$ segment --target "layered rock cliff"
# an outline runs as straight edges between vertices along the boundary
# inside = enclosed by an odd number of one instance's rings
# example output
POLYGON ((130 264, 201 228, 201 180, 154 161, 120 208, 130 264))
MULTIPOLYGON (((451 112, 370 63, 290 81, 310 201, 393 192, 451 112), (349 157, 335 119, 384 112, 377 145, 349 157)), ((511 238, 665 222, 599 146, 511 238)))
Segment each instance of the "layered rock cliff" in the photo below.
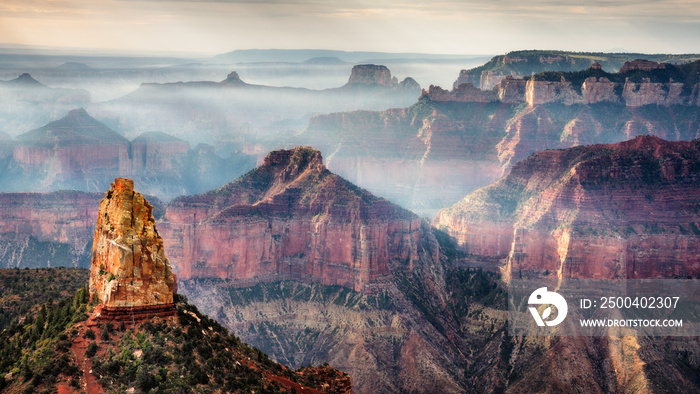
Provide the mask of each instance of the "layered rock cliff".
POLYGON ((90 297, 98 299, 104 308, 140 308, 172 305, 175 281, 169 262, 166 257, 162 239, 158 233, 152 213, 153 208, 139 193, 134 191, 132 180, 117 178, 101 202, 94 236, 90 277, 90 297))
POLYGON ((46 267, 67 266, 88 268, 90 264, 93 231, 101 194, 63 191, 48 194, 30 193, 0 193, 0 264, 2 268, 46 267))
POLYGON ((397 77, 393 76, 388 68, 384 65, 364 64, 353 66, 346 87, 355 86, 380 86, 388 88, 394 88, 410 90, 420 90, 420 85, 412 78, 408 77, 399 82, 397 77))
POLYGON ((378 85, 388 87, 392 87, 398 84, 396 77, 392 77, 391 73, 387 67, 382 65, 366 64, 361 65, 357 65, 353 67, 348 82, 349 85, 357 84, 368 85, 378 85))
POLYGON ((700 67, 700 61, 677 65, 661 63, 641 59, 625 63, 618 73, 610 73, 603 71, 600 64, 594 63, 588 69, 574 72, 548 71, 522 77, 504 74, 492 88, 476 88, 472 82, 458 80, 451 93, 435 87, 422 95, 434 101, 465 101, 476 102, 501 101, 505 103, 525 102, 531 106, 549 103, 561 103, 567 105, 605 103, 621 103, 630 107, 637 107, 647 105, 680 105, 697 106, 700 80, 697 71, 700 67))
POLYGON ((540 152, 516 164, 508 175, 493 185, 477 190, 452 207, 442 210, 434 221, 435 225, 451 234, 467 253, 506 259, 507 273, 511 275, 540 274, 584 278, 637 278, 691 276, 700 274, 700 236, 698 206, 700 172, 697 165, 700 154, 700 140, 689 142, 671 142, 648 136, 641 136, 618 144, 586 146, 557 151, 540 152))
POLYGON ((131 142, 131 166, 130 173, 139 173, 150 172, 163 173, 171 171, 177 171, 186 157, 189 151, 189 143, 161 132, 151 132, 142 134, 131 142))
MULTIPOLYGON (((438 210, 453 204, 476 189, 494 182, 509 171, 513 164, 535 152, 548 149, 560 149, 585 144, 618 142, 648 133, 669 140, 689 140, 700 138, 697 107, 681 106, 653 106, 631 107, 604 101, 607 82, 597 80, 600 90, 590 89, 591 95, 600 98, 599 103, 567 105, 552 103, 530 106, 521 101, 510 103, 494 101, 490 102, 434 101, 425 95, 412 107, 378 112, 361 111, 323 115, 312 118, 307 129, 292 139, 294 144, 312 144, 323 152, 329 169, 356 184, 424 216, 434 217, 438 210)), ((503 83, 509 88, 498 92, 505 98, 515 90, 524 96, 526 81, 506 78, 503 83)), ((440 88, 433 88, 432 92, 450 95, 440 88)))
POLYGON ((308 280, 329 285, 340 285, 361 291, 374 282, 391 274, 388 266, 394 262, 410 265, 418 258, 418 249, 426 230, 418 217, 382 199, 377 198, 328 171, 322 161, 320 152, 310 148, 299 148, 270 152, 260 167, 234 182, 210 193, 176 199, 168 206, 165 223, 161 226, 168 254, 173 261, 180 278, 212 278, 231 279, 245 284, 270 278, 308 280))
MULTIPOLYGON (((632 62, 636 59, 646 59, 652 62, 671 62, 675 63, 698 60, 698 55, 666 55, 662 54, 654 55, 635 53, 608 53, 574 52, 543 50, 526 50, 522 51, 515 51, 494 57, 484 65, 468 70, 462 70, 453 86, 455 88, 464 83, 470 83, 484 90, 491 90, 507 77, 521 78, 546 71, 574 72, 584 70, 596 63, 602 69, 608 72, 622 71, 629 69, 623 63, 632 62)), ((650 71, 652 68, 641 63, 637 69, 650 71)))

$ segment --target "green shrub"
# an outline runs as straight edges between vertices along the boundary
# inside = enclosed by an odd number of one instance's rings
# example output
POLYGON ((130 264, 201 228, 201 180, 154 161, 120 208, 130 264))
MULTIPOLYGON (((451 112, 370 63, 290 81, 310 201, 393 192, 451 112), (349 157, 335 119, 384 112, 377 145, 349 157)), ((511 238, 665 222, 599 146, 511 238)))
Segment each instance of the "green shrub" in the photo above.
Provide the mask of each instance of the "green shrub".
POLYGON ((86 357, 91 358, 95 355, 98 349, 98 346, 95 341, 93 341, 88 345, 85 355, 86 353, 86 357))

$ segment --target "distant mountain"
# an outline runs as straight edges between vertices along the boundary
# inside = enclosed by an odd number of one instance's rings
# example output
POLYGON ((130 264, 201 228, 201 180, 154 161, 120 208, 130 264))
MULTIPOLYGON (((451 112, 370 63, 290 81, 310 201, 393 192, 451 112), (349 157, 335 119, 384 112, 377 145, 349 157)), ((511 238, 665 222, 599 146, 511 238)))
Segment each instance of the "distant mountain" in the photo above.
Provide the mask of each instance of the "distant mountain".
POLYGON ((238 137, 256 141, 269 141, 272 146, 279 147, 280 137, 290 134, 290 129, 300 129, 313 114, 334 112, 353 109, 383 109, 408 105, 414 102, 420 93, 420 86, 411 77, 399 82, 384 65, 355 65, 350 72, 347 84, 335 88, 318 90, 288 87, 278 87, 247 83, 234 71, 220 82, 208 81, 182 82, 161 84, 143 84, 135 91, 116 100, 91 106, 91 111, 102 119, 130 135, 144 131, 167 130, 174 135, 195 144, 200 142, 213 143, 218 139, 228 139, 238 137))
POLYGON ((659 63, 643 59, 638 59, 624 63, 619 72, 611 73, 604 71, 599 63, 594 63, 586 70, 569 72, 559 71, 546 71, 520 78, 508 75, 499 80, 492 90, 484 90, 476 87, 470 82, 462 83, 451 91, 447 91, 439 87, 432 86, 421 94, 433 101, 486 102, 501 102, 512 104, 525 102, 531 106, 548 103, 561 103, 566 105, 606 103, 616 104, 620 103, 630 107, 638 107, 646 105, 677 105, 700 106, 700 60, 677 65, 666 63, 659 63))
POLYGON ((57 113, 63 113, 74 108, 87 106, 91 100, 89 91, 78 89, 52 88, 38 81, 27 73, 22 73, 17 78, 7 81, 0 81, 0 120, 0 131, 15 136, 20 132, 31 128, 35 128, 46 123, 57 113))
POLYGON ((486 91, 467 83, 449 92, 434 86, 424 91, 418 102, 406 108, 372 111, 341 112, 313 117, 305 130, 291 138, 289 144, 313 144, 327 157, 329 169, 354 183, 422 215, 433 217, 439 209, 452 205, 471 191, 495 181, 508 172, 513 164, 539 150, 567 148, 581 144, 612 143, 648 134, 669 140, 692 140, 700 137, 700 87, 695 73, 700 62, 663 66, 657 63, 630 62, 625 72, 613 74, 594 68, 572 73, 549 72, 522 79, 506 78, 499 82, 498 90, 486 91), (658 68, 646 70, 638 68, 654 66, 658 68))
POLYGON ((94 70, 93 68, 88 65, 84 63, 74 62, 67 62, 55 67, 55 70, 64 71, 78 72, 83 71, 89 71, 94 70))
POLYGON ((224 61, 233 63, 252 62, 304 62, 310 59, 317 58, 337 58, 343 61, 355 63, 368 61, 418 59, 439 59, 443 60, 452 59, 463 59, 475 57, 471 55, 443 55, 412 53, 359 52, 350 52, 333 50, 287 49, 249 49, 247 50, 237 50, 223 54, 218 55, 214 57, 214 61, 224 61))
POLYGON ((48 88, 47 86, 42 84, 36 80, 27 73, 23 73, 17 78, 12 80, 0 82, 0 83, 6 87, 19 88, 48 88))
POLYGON ((132 176, 140 182, 143 191, 167 200, 180 195, 207 190, 220 186, 246 171, 254 165, 256 157, 242 153, 240 145, 231 142, 226 159, 217 155, 212 147, 201 145, 191 150, 187 142, 162 132, 154 131, 143 133, 131 141, 92 117, 83 108, 69 111, 65 117, 20 135, 14 140, 0 140, 0 179, 4 180, 0 186, 0 191, 52 191, 64 189, 95 191, 108 184, 116 176, 132 176))
POLYGON ((304 61, 304 63, 310 64, 325 65, 333 65, 349 63, 337 57, 315 57, 304 61))
POLYGON ((700 54, 677 55, 665 54, 617 53, 583 52, 574 52, 550 50, 525 50, 510 52, 504 55, 497 55, 484 65, 467 70, 462 70, 454 85, 456 89, 460 84, 468 82, 484 90, 490 90, 495 86, 506 76, 510 75, 520 78, 546 71, 557 71, 570 72, 586 70, 594 63, 599 63, 606 72, 611 73, 617 72, 625 62, 641 59, 645 59, 656 62, 683 63, 700 59, 700 54))
POLYGON ((33 146, 68 146, 74 144, 128 144, 128 140, 89 115, 83 108, 72 110, 63 118, 50 123, 43 127, 24 133, 17 137, 17 141, 24 144, 30 144, 33 146))

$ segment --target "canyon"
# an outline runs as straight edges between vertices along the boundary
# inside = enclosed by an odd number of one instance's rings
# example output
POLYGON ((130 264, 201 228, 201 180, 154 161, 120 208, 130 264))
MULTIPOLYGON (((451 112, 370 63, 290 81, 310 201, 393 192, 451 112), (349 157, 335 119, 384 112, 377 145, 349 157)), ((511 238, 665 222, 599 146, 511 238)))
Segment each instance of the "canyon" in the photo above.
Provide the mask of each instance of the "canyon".
MULTIPOLYGON (((646 134, 654 135, 667 140, 692 140, 700 137, 699 107, 683 105, 629 107, 619 102, 566 105, 560 102, 550 102, 531 106, 523 101, 514 100, 507 102, 481 100, 441 100, 439 95, 451 93, 433 87, 432 94, 425 95, 412 107, 380 111, 360 111, 321 115, 312 118, 304 131, 291 138, 287 145, 314 145, 327 159, 327 165, 330 170, 377 195, 382 196, 424 217, 433 218, 440 209, 454 204, 470 192, 494 182, 509 172, 514 164, 535 152, 548 149, 564 149, 579 145, 601 143, 615 143, 646 134)), ((524 89, 525 81, 506 78, 503 83, 516 85, 524 89)), ((458 91, 468 95, 476 89, 463 87, 458 91)))
MULTIPOLYGON (((228 107, 188 106, 188 94, 218 91, 244 101, 258 112, 267 94, 296 99, 305 91, 246 84, 235 71, 221 82, 146 84, 127 98, 89 108, 104 124, 82 111, 20 137, 0 139, 0 182, 20 190, 29 180, 35 189, 78 188, 102 192, 0 193, 0 262, 9 267, 70 265, 88 267, 93 258, 94 294, 116 307, 151 305, 173 298, 176 272, 179 291, 206 313, 275 360, 295 368, 326 362, 351 374, 354 392, 544 392, 577 389, 587 392, 698 391, 700 341, 690 338, 528 338, 507 336, 506 280, 513 277, 614 278, 698 277, 700 226, 697 188, 700 127, 697 83, 674 76, 681 66, 612 56, 608 59, 534 52, 499 56, 503 69, 476 70, 450 91, 431 85, 416 101, 420 87, 409 78, 400 83, 384 66, 355 66, 342 94, 384 105, 401 96, 400 108, 306 115, 292 123, 284 116, 238 129, 240 113, 226 113, 228 107), (136 260, 158 270, 155 301, 137 291, 136 260), (193 147, 180 136, 201 129, 218 143, 193 147), (160 132, 145 103, 162 103, 159 114, 173 122, 160 132), (533 58, 538 73, 546 64, 560 70, 531 76, 533 58), (120 110, 135 110, 136 131, 120 110), (130 220, 124 232, 109 225, 130 220), (308 119, 308 127, 298 134, 295 127, 308 119), (478 83, 469 78, 484 70, 478 83), (136 207, 130 217, 124 204, 136 207), (128 139, 113 130, 131 133, 128 139)), ((208 337, 209 321, 201 320, 201 330, 208 337)), ((336 93, 326 92, 321 100, 331 100, 336 93)))
MULTIPOLYGON (((506 335, 506 294, 498 276, 487 269, 468 268, 476 260, 494 263, 509 257, 513 234, 504 223, 483 220, 468 248, 455 231, 456 244, 410 212, 374 196, 327 171, 319 151, 303 147, 270 152, 259 168, 236 181, 210 193, 179 198, 153 212, 166 254, 178 276, 178 289, 202 310, 272 357, 293 367, 328 362, 351 375, 355 392, 429 391, 532 392, 577 386, 589 392, 621 391, 630 386, 681 388, 694 387, 687 368, 696 368, 692 357, 700 351, 699 343, 671 339, 565 338, 519 338, 506 335), (551 374, 552 363, 570 372, 566 374, 551 374)), ((503 190, 498 182, 497 203, 506 208, 528 207, 528 221, 547 224, 547 231, 557 231, 555 218, 579 217, 585 223, 572 222, 570 250, 593 250, 598 257, 615 254, 597 244, 632 228, 634 240, 644 247, 664 241, 652 254, 636 253, 636 275, 647 275, 655 268, 665 275, 687 275, 688 271, 662 271, 695 249, 683 249, 698 239, 690 222, 679 222, 672 212, 694 210, 687 190, 697 183, 697 143, 666 142, 652 137, 640 137, 618 145, 585 147, 539 153, 514 166, 507 178, 516 185, 503 190), (534 192, 561 180, 575 179, 546 198, 580 204, 580 208, 557 208, 508 202, 528 197, 540 201, 534 192), (612 190, 614 209, 602 205, 587 192, 612 190), (602 220, 618 220, 607 234, 598 227, 602 220), (661 255, 663 264, 648 264, 661 255), (576 240, 578 231, 590 238, 576 240)), ((537 265, 536 257, 559 253, 561 240, 535 239, 539 232, 528 238, 523 236, 521 259, 505 266, 513 273, 541 275, 551 266, 537 265)), ((599 269, 601 277, 615 271, 610 264, 594 264, 584 270, 585 260, 567 258, 562 275, 583 275, 599 269)), ((497 209, 488 201, 472 209, 484 215, 497 209)), ((93 230, 94 217, 86 224, 93 230)))
POLYGON ((539 152, 516 164, 509 174, 494 184, 473 192, 458 203, 441 211, 432 223, 455 238, 463 251, 472 255, 485 256, 505 261, 505 277, 552 275, 559 278, 641 278, 696 277, 700 272, 700 239, 698 194, 700 140, 672 142, 649 136, 641 136, 616 144, 585 146, 561 150, 539 152))

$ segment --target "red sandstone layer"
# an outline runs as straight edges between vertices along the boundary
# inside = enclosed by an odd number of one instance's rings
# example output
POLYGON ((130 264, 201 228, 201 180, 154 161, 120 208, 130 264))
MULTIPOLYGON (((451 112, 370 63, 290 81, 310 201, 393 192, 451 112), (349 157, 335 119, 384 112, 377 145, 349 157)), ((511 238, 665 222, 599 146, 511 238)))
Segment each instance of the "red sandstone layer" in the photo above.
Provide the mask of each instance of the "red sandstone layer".
POLYGON ((98 320, 115 321, 134 321, 147 320, 156 317, 166 317, 176 315, 176 309, 174 304, 164 304, 160 305, 153 305, 122 307, 112 307, 100 305, 95 308, 95 314, 98 320))
POLYGON ((508 273, 515 275, 530 272, 547 272, 564 277, 595 278, 692 276, 700 274, 700 218, 697 207, 700 200, 700 171, 697 164, 700 153, 700 140, 689 142, 667 142, 654 137, 639 137, 633 140, 611 145, 598 145, 538 153, 516 164, 509 175, 493 185, 473 193, 456 205, 440 212, 434 223, 452 234, 467 253, 506 258, 508 273))
POLYGON ((174 277, 168 261, 164 253, 163 242, 156 229, 151 205, 133 189, 133 181, 118 177, 100 204, 93 244, 93 254, 90 278, 90 298, 97 297, 105 307, 128 307, 173 304, 174 277))

